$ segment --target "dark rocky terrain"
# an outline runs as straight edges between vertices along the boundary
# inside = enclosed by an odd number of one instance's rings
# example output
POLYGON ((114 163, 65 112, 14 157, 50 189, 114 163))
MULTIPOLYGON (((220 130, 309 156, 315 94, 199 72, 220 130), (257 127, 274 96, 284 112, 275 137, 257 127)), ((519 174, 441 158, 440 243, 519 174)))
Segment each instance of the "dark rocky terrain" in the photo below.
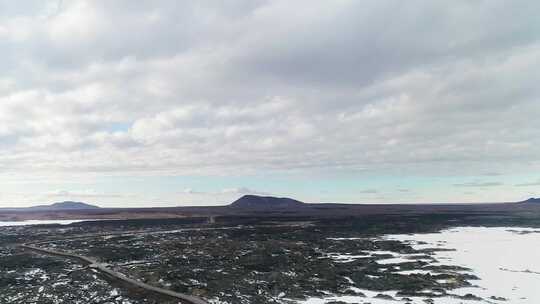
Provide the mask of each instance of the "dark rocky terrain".
POLYGON ((468 214, 460 213, 445 214, 431 213, 427 214, 388 214, 340 217, 286 216, 218 216, 213 224, 208 224, 206 218, 154 219, 122 220, 78 223, 65 226, 53 225, 0 228, 0 303, 113 303, 117 304, 160 303, 178 303, 169 299, 123 285, 75 261, 37 253, 18 247, 22 243, 36 243, 41 247, 89 256, 109 265, 114 270, 146 283, 184 293, 196 295, 216 304, 262 304, 271 303, 294 304, 310 297, 324 297, 330 294, 365 297, 365 303, 377 303, 376 299, 406 304, 411 297, 425 299, 424 303, 445 296, 454 297, 453 289, 474 285, 476 277, 464 268, 435 260, 433 256, 437 248, 415 250, 409 244, 381 238, 384 234, 432 232, 455 226, 519 226, 540 227, 540 215, 530 216, 489 213, 468 214), (421 270, 427 273, 406 273, 421 270))
MULTIPOLYGON (((519 203, 477 204, 380 205, 311 204, 285 198, 245 196, 228 206, 124 209, 96 208, 85 209, 87 205, 60 204, 51 209, 1 210, 0 219, 65 219, 100 218, 105 220, 67 225, 46 225, 14 227, 0 227, 0 303, 178 303, 162 296, 127 286, 76 261, 34 252, 18 246, 27 243, 35 243, 40 247, 92 257, 120 272, 147 284, 198 296, 216 304, 235 304, 298 303, 310 297, 320 298, 329 295, 347 295, 367 298, 362 303, 379 303, 384 300, 408 303, 412 296, 427 303, 440 297, 459 297, 453 294, 454 289, 472 285, 476 277, 461 267, 440 263, 433 258, 437 249, 415 250, 409 244, 382 239, 385 234, 436 232, 442 229, 464 226, 540 227, 540 205, 535 198, 519 203), (406 273, 417 269, 428 273, 406 273)), ((463 301, 476 300, 475 295, 468 295, 463 301)))

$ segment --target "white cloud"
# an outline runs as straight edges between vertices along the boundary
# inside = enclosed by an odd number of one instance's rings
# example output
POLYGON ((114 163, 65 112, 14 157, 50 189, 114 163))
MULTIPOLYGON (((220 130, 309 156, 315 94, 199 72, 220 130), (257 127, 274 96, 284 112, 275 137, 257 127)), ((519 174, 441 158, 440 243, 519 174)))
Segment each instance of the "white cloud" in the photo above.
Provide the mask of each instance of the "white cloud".
POLYGON ((261 191, 254 190, 246 187, 240 187, 238 188, 228 188, 222 189, 221 193, 228 194, 242 194, 240 195, 249 194, 255 194, 264 195, 268 194, 268 193, 261 191))
POLYGON ((475 188, 494 187, 501 186, 504 184, 500 182, 466 182, 468 183, 454 184, 454 186, 459 187, 468 187, 475 188))
POLYGON ((540 180, 539 180, 537 181, 536 181, 525 183, 516 184, 515 186, 518 187, 533 187, 540 186, 540 180))
POLYGON ((489 171, 533 173, 540 169, 540 116, 539 90, 540 24, 535 14, 535 4, 508 6, 505 2, 397 3, 382 1, 296 1, 241 1, 223 4, 210 2, 184 3, 163 0, 158 2, 100 1, 78 1, 26 4, 22 7, 7 5, 0 15, 0 69, 0 167, 3 175, 18 172, 108 174, 240 175, 267 172, 299 172, 307 176, 315 172, 356 172, 363 169, 379 174, 397 171, 420 175, 477 175, 489 171))
POLYGON ((117 194, 113 194, 101 192, 91 189, 86 189, 84 190, 78 190, 74 191, 66 190, 58 190, 50 191, 43 194, 46 196, 52 198, 61 198, 70 199, 77 198, 92 199, 107 198, 111 198, 126 197, 126 195, 117 194))

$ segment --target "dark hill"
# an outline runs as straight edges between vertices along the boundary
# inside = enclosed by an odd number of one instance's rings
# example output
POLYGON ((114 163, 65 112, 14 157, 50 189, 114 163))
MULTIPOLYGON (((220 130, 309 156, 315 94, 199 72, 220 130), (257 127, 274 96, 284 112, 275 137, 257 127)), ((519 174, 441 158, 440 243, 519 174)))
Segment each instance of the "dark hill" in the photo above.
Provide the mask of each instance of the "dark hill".
POLYGON ((530 198, 526 200, 521 202, 522 203, 529 203, 540 204, 540 198, 530 198))
POLYGON ((60 202, 54 203, 50 205, 42 205, 31 207, 29 208, 31 209, 42 210, 78 210, 97 209, 100 207, 81 202, 65 201, 64 202, 60 202))
POLYGON ((303 202, 289 198, 282 198, 266 196, 249 195, 245 195, 229 205, 230 207, 250 209, 275 209, 296 208, 301 207, 305 205, 303 202))

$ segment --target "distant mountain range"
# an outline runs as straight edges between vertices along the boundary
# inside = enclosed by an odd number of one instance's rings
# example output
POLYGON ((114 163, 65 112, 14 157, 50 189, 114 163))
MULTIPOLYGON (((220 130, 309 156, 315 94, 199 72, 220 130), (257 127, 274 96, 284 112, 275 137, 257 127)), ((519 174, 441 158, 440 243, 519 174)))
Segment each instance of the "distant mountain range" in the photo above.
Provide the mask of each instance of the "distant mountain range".
POLYGON ((63 201, 65 202, 59 202, 48 205, 40 205, 31 207, 28 209, 39 210, 82 210, 95 209, 99 209, 100 207, 93 205, 81 202, 67 201, 63 201))
MULTIPOLYGON (((291 198, 267 196, 249 195, 245 195, 230 204, 229 207, 241 209, 295 209, 311 205, 291 198)), ((59 202, 48 205, 40 205, 27 208, 33 210, 80 210, 99 209, 100 207, 83 202, 67 201, 59 202)), ((529 204, 540 204, 540 198, 530 198, 526 200, 518 203, 529 204)))
MULTIPOLYGON (((267 196, 249 195, 245 195, 228 205, 228 207, 233 209, 258 210, 265 210, 269 211, 274 210, 283 210, 287 209, 294 210, 302 208, 303 210, 307 210, 313 207, 318 208, 332 208, 332 206, 337 206, 351 208, 355 206, 373 207, 375 205, 355 204, 346 205, 338 204, 308 204, 291 198, 267 196)), ((102 209, 98 206, 89 204, 88 203, 72 201, 64 201, 46 205, 41 205, 25 208, 0 208, 0 210, 14 210, 25 211, 23 210, 48 211, 77 210, 91 210, 102 209)), ((540 205, 540 198, 530 198, 515 204, 520 205, 525 204, 530 205, 540 205)), ((430 204, 426 204, 425 208, 430 208, 430 204)), ((472 204, 473 205, 482 206, 482 204, 472 204)), ((421 205, 417 205, 418 208, 423 208, 421 205)), ((393 206, 383 204, 380 206, 393 206)), ((190 207, 182 207, 185 208, 192 208, 190 207)))
POLYGON ((240 198, 229 205, 229 206, 234 208, 255 209, 275 209, 296 208, 305 206, 306 204, 300 201, 289 198, 282 198, 266 196, 249 195, 245 195, 240 198))

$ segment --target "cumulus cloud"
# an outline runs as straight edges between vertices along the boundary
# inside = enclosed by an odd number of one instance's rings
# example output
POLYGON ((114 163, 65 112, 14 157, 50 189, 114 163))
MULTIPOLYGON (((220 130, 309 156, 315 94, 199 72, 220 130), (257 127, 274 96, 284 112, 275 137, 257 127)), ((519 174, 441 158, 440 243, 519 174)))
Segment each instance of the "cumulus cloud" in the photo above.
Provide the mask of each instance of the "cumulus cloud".
POLYGON ((214 1, 76 1, 33 1, 22 4, 3 4, 0 13, 0 119, 0 168, 3 175, 22 172, 145 175, 243 175, 264 172, 298 172, 308 176, 314 172, 406 172, 419 175, 481 175, 485 172, 532 172, 540 170, 540 113, 539 92, 540 23, 535 13, 540 9, 538 2, 528 0, 526 5, 509 5, 504 1, 442 3, 375 1, 238 1, 218 4, 214 1))

